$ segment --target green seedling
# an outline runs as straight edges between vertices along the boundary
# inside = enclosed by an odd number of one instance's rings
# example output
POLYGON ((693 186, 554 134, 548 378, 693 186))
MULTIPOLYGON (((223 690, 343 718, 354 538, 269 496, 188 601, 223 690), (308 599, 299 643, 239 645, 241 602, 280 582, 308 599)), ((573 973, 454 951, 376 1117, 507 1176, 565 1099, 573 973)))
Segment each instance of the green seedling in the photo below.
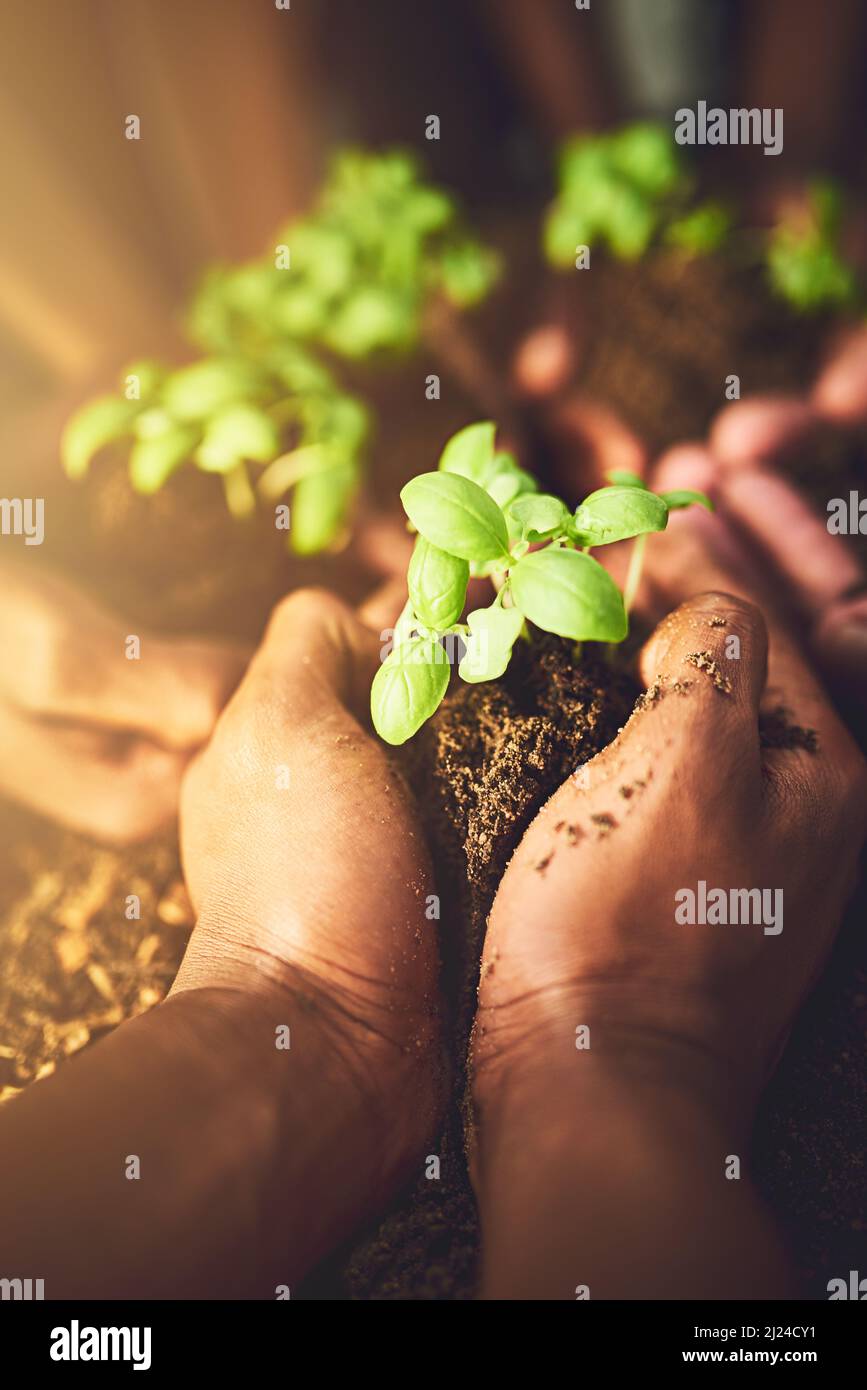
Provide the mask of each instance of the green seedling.
POLYGON ((359 401, 339 391, 330 373, 303 349, 287 343, 258 361, 236 356, 212 356, 172 371, 153 361, 134 363, 122 373, 120 393, 98 397, 82 406, 67 423, 61 442, 62 465, 70 478, 84 478, 95 456, 110 446, 127 448, 129 476, 134 489, 145 496, 155 494, 185 463, 221 477, 230 513, 241 520, 256 510, 256 494, 273 505, 292 491, 288 543, 296 553, 309 554, 335 544, 343 531, 360 476, 361 456, 368 429, 367 413, 359 401), (249 470, 258 472, 254 486, 249 470))
POLYGON ((268 255, 248 265, 210 271, 196 296, 188 319, 192 338, 209 351, 243 351, 254 356, 276 344, 292 341, 314 344, 347 359, 360 359, 379 353, 413 349, 421 336, 425 307, 436 296, 459 310, 475 305, 485 297, 498 276, 498 258, 463 231, 454 201, 446 192, 424 181, 415 157, 397 150, 379 154, 351 149, 337 155, 313 212, 281 229, 268 255))
MULTIPOLYGON (((371 693, 372 722, 379 735, 393 746, 404 743, 432 716, 447 691, 453 653, 459 638, 463 649, 457 674, 469 684, 495 679, 505 673, 516 640, 530 640, 530 625, 575 642, 619 643, 628 635, 628 601, 590 549, 635 537, 637 554, 650 533, 664 530, 671 510, 699 503, 710 508, 708 498, 697 492, 652 493, 635 474, 613 473, 611 485, 594 491, 572 512, 560 498, 539 492, 537 481, 507 452, 496 450, 496 425, 485 421, 463 429, 447 443, 436 470, 413 478, 401 491, 401 501, 417 536, 407 575, 408 600, 394 632, 392 648, 374 678, 371 693), (470 576, 489 578, 496 593, 490 605, 473 611, 461 622, 470 576)), ((629 579, 634 591, 639 579, 637 571, 629 579)))
POLYGON ((549 262, 558 267, 573 266, 579 247, 602 246, 619 259, 631 261, 640 258, 660 236, 691 256, 715 250, 727 233, 730 219, 724 207, 719 203, 693 204, 693 184, 672 131, 656 123, 638 123, 609 134, 579 134, 566 141, 559 155, 559 194, 545 217, 544 246, 549 262))
POLYGON ((830 180, 817 180, 810 186, 807 205, 786 210, 770 233, 736 224, 731 209, 718 200, 695 201, 695 185, 672 131, 660 124, 640 123, 606 134, 577 134, 566 141, 560 150, 557 197, 549 209, 544 224, 544 254, 555 267, 579 265, 582 248, 600 246, 620 260, 636 261, 655 246, 665 246, 691 257, 708 255, 728 247, 736 265, 754 265, 763 261, 771 289, 801 314, 836 308, 859 308, 863 295, 858 275, 841 251, 843 200, 840 188, 830 180))
MULTIPOLYGON (((63 464, 71 477, 84 477, 94 456, 108 446, 128 445, 130 481, 139 493, 153 494, 185 463, 221 475, 230 512, 240 519, 253 513, 257 494, 273 504, 292 492, 289 546, 305 555, 334 545, 342 537, 361 475, 362 450, 370 428, 367 412, 358 400, 340 389, 318 355, 320 348, 349 359, 416 346, 427 310, 431 310, 431 337, 453 340, 461 335, 449 313, 479 303, 499 274, 496 256, 464 233, 452 198, 423 180, 414 158, 396 151, 378 155, 349 150, 338 156, 312 213, 281 230, 274 252, 252 264, 210 270, 196 295, 187 320, 191 336, 209 355, 175 372, 152 362, 135 364, 123 374, 121 394, 103 396, 82 406, 68 423, 62 443, 63 464), (250 468, 262 470, 254 484, 250 468)), ((477 383, 486 379, 465 340, 459 352, 465 376, 474 369, 477 383)))
POLYGON ((772 288, 797 311, 803 313, 854 305, 858 298, 858 283, 855 271, 842 254, 840 247, 843 207, 842 191, 831 180, 817 180, 810 186, 807 206, 786 211, 768 237, 765 254, 768 277, 772 288))

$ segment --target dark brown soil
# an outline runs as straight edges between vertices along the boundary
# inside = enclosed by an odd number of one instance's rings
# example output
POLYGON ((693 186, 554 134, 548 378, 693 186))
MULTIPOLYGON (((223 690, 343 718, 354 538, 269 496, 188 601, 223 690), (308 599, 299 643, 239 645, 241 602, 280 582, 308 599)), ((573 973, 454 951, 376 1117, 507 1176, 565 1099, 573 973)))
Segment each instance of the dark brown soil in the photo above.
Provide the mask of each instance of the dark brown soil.
MULTIPOLYGON (((703 438, 716 413, 726 404, 726 382, 732 374, 739 376, 742 399, 759 392, 803 394, 824 360, 835 325, 829 318, 799 315, 769 294, 761 270, 719 257, 691 259, 668 252, 630 266, 598 258, 591 275, 579 276, 579 284, 559 277, 553 292, 560 314, 574 314, 586 327, 579 385, 582 393, 609 406, 637 433, 653 458, 673 444, 703 438)), ((786 469, 824 516, 829 498, 846 496, 867 483, 867 430, 827 429, 785 460, 786 469)), ((867 561, 867 535, 849 541, 867 561)))
POLYGON ((589 315, 593 323, 592 350, 585 353, 581 384, 587 393, 609 404, 632 426, 654 454, 677 442, 701 437, 714 414, 725 405, 726 379, 735 373, 740 379, 742 397, 758 392, 802 390, 816 372, 828 323, 797 315, 768 294, 761 274, 756 268, 742 268, 721 257, 693 259, 674 254, 659 254, 632 266, 600 260, 588 277, 589 315))

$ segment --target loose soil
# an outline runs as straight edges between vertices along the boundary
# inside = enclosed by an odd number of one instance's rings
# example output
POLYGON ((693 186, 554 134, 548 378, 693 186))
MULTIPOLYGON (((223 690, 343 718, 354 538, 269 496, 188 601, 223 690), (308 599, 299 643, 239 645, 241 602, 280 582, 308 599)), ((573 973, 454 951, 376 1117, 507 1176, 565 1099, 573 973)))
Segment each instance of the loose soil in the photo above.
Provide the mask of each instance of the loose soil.
MULTIPOLYGON (((180 874, 174 830, 132 851, 117 854, 0 803, 0 1098, 8 1096, 165 995, 193 923, 180 874), (126 917, 127 898, 140 897, 141 917, 126 917)), ((464 1055, 484 924, 494 886, 522 830, 550 790, 609 740, 627 716, 634 694, 625 678, 591 662, 577 670, 564 663, 562 644, 544 642, 537 667, 521 654, 502 682, 457 689, 407 755, 435 853, 443 906, 442 931, 454 1055, 464 1055)), ((654 452, 680 439, 701 437, 722 403, 726 376, 738 373, 744 391, 801 391, 818 364, 822 325, 794 318, 769 300, 756 274, 719 263, 657 257, 634 268, 598 263, 582 281, 578 310, 594 350, 585 354, 581 390, 618 411, 654 452)), ((297 583, 326 583, 353 598, 371 581, 351 553, 305 563, 288 559, 269 521, 232 524, 213 479, 183 471, 156 500, 133 496, 119 464, 99 463, 93 483, 77 489, 58 479, 56 510, 66 522, 45 540, 55 562, 112 599, 136 623, 257 640, 271 605, 297 583)), ((755 1141, 757 1178, 787 1233, 809 1292, 823 1298, 827 1279, 867 1265, 867 940, 863 927, 867 897, 862 887, 822 981, 801 1015, 760 1112, 755 1141)), ((309 1280, 309 1295, 364 1298, 466 1298, 474 1290, 477 1221, 464 1165, 458 1070, 448 1123, 431 1150, 440 1156, 442 1179, 420 1181, 375 1228, 309 1280)), ((380 389, 381 427, 374 449, 374 494, 386 499, 407 477, 428 467, 444 437, 479 412, 456 392, 423 406, 418 364, 380 389)), ((864 438, 840 433, 790 465, 820 503, 865 485, 864 438)), ((488 344, 505 379, 505 356, 530 299, 524 275, 507 275, 500 312, 487 320, 488 344)), ((775 747, 812 747, 815 736, 798 725, 796 709, 766 719, 762 737, 775 747)), ((564 304, 575 289, 569 278, 554 283, 564 304)))

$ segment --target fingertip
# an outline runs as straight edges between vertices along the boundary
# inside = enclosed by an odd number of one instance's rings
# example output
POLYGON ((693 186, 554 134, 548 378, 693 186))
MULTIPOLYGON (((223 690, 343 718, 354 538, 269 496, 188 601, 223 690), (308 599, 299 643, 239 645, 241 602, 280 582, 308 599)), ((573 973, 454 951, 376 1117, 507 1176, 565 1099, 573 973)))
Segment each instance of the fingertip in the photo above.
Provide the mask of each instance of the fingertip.
POLYGON ((794 396, 766 395, 753 397, 732 403, 721 410, 712 423, 709 435, 710 448, 719 463, 727 468, 737 468, 754 461, 775 458, 808 441, 820 421, 814 404, 794 396))
POLYGON ((748 600, 723 591, 708 591, 689 599, 662 620, 643 648, 638 662, 641 675, 648 689, 643 708, 680 696, 689 698, 677 709, 697 713, 732 711, 757 713, 767 674, 768 632, 762 612, 748 600))
POLYGON ((857 584, 864 576, 855 555, 840 538, 829 533, 826 519, 820 517, 794 483, 772 467, 753 465, 728 473, 723 480, 721 500, 727 514, 760 545, 785 578, 804 609, 813 614, 857 584))
POLYGON ((704 492, 713 500, 719 481, 719 466, 708 447, 698 442, 687 442, 672 447, 659 458, 652 471, 651 486, 658 493, 683 489, 689 489, 704 492))
POLYGON ((533 329, 519 345, 512 362, 512 375, 515 386, 521 394, 531 398, 542 398, 556 394, 566 386, 576 370, 577 356, 575 345, 565 327, 557 324, 546 324, 533 329))
POLYGON ((845 698, 862 703, 867 693, 867 594, 856 598, 840 601, 824 612, 814 628, 813 646, 824 673, 835 690, 845 698))
POLYGON ((858 329, 846 338, 819 374, 812 391, 811 403, 823 420, 842 425, 851 425, 860 423, 867 419, 867 329, 858 329))

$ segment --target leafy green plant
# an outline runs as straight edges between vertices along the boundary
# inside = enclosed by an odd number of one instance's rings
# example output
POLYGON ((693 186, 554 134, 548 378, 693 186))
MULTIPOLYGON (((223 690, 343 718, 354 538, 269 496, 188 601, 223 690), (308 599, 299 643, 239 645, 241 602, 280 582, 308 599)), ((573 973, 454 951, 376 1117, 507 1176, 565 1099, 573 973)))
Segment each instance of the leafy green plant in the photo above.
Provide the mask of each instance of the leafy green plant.
POLYGON ((139 493, 155 493, 185 462, 221 476, 229 509, 239 519, 253 513, 257 494, 275 503, 292 490, 289 546, 306 555, 333 545, 343 534, 360 478, 369 417, 362 403, 341 389, 321 359, 323 349, 351 360, 414 347, 427 323, 432 344, 445 352, 470 392, 482 400, 499 399, 499 382, 462 332, 454 314, 484 299, 498 275, 498 257, 464 232, 452 198, 423 179, 413 156, 397 151, 375 154, 352 150, 338 154, 313 212, 281 229, 275 253, 246 265, 210 269, 195 296, 187 318, 189 334, 208 356, 176 371, 154 362, 135 363, 122 374, 121 393, 102 396, 83 405, 68 422, 62 441, 63 464, 70 477, 84 477, 94 456, 107 446, 128 446, 130 482, 139 493), (249 468, 262 468, 254 487, 249 468))
POLYGON ((245 266, 215 269, 207 275, 194 300, 188 320, 192 338, 209 351, 242 351, 255 355, 273 345, 293 340, 318 345, 342 357, 357 359, 377 353, 412 349, 421 337, 425 305, 437 295, 459 310, 482 301, 498 276, 498 257, 463 231, 454 201, 446 192, 424 181, 416 158, 399 150, 379 154, 349 149, 336 156, 318 200, 310 214, 281 228, 269 254, 245 266))
POLYGON ((613 473, 611 485, 594 491, 573 511, 557 496, 539 492, 537 481, 507 452, 496 450, 496 425, 483 421, 463 429, 446 444, 436 470, 413 478, 401 491, 401 501, 417 536, 407 575, 408 599, 395 630, 392 648, 374 678, 371 693, 372 723, 387 743, 401 745, 431 717, 445 695, 450 676, 449 647, 459 638, 464 648, 458 669, 460 678, 471 683, 495 679, 505 672, 516 640, 530 638, 529 624, 577 643, 587 640, 619 644, 628 634, 628 605, 613 579, 588 551, 596 547, 635 537, 642 547, 647 535, 665 529, 670 511, 696 503, 711 507, 704 494, 683 491, 656 495, 635 474, 613 473), (470 576, 490 578, 496 594, 489 606, 474 610, 461 622, 470 576))
POLYGON ((709 255, 729 245, 739 265, 764 263, 771 290, 801 313, 831 308, 858 308, 863 297, 858 275, 841 251, 843 199, 839 186, 827 179, 815 180, 809 187, 807 204, 787 208, 770 233, 737 225, 731 209, 715 198, 696 202, 694 182, 672 131, 659 123, 638 123, 607 134, 575 134, 561 146, 558 167, 558 193, 545 218, 543 237, 545 254, 554 267, 573 267, 579 247, 599 245, 621 260, 635 261, 656 245, 669 247, 689 256, 709 255))
POLYGON ((694 186, 672 132, 659 124, 641 122, 607 134, 577 134, 565 142, 560 152, 558 171, 559 192, 547 215, 544 228, 545 253, 554 266, 573 266, 577 247, 601 245, 619 259, 638 260, 660 235, 689 254, 704 254, 716 248, 726 235, 731 219, 720 203, 692 204, 694 186))
POLYGON ((767 271, 772 288, 800 313, 855 304, 858 297, 858 283, 855 271, 842 254, 840 247, 843 206, 842 193, 838 185, 829 180, 816 180, 809 186, 807 206, 786 210, 768 236, 765 254, 767 271))
POLYGON ((61 458, 68 477, 84 478, 96 454, 110 446, 127 448, 129 476, 134 489, 145 496, 157 492, 179 468, 188 463, 221 477, 229 510, 238 518, 248 517, 256 508, 256 493, 273 504, 292 490, 289 544, 297 553, 308 554, 331 545, 342 533, 360 477, 362 452, 368 429, 368 414, 358 400, 339 391, 330 372, 303 349, 287 343, 256 361, 240 356, 214 355, 172 371, 152 360, 131 364, 121 375, 121 391, 88 401, 69 419, 61 440, 61 458), (254 489, 249 468, 259 469, 254 489))

